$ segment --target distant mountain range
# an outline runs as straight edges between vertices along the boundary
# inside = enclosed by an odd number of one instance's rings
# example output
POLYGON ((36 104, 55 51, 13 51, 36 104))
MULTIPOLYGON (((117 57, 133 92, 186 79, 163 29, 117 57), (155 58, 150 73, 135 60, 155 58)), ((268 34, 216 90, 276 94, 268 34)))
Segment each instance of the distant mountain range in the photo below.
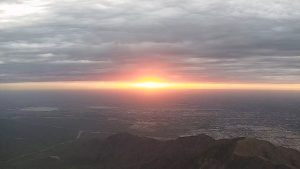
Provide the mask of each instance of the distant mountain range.
POLYGON ((240 138, 216 140, 206 135, 201 135, 185 137, 165 141, 123 133, 116 134, 104 139, 98 139, 80 140, 61 145, 53 149, 41 152, 37 154, 19 159, 12 163, 4 164, 1 168, 12 169, 300 169, 300 152, 292 149, 282 147, 278 147, 268 142, 251 138, 240 138))

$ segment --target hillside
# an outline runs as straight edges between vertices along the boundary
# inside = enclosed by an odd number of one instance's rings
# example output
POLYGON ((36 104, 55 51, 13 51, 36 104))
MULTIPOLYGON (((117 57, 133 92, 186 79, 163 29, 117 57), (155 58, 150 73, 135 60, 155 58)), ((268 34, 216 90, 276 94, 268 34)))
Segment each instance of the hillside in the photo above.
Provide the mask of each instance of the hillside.
POLYGON ((150 138, 142 137, 124 133, 119 133, 102 140, 96 139, 82 140, 63 145, 54 149, 8 163, 2 165, 7 169, 13 168, 16 169, 101 169, 300 169, 300 152, 295 150, 281 147, 277 147, 268 142, 251 138, 242 138, 215 140, 207 135, 201 135, 186 137, 182 137, 172 140, 163 141, 150 138))

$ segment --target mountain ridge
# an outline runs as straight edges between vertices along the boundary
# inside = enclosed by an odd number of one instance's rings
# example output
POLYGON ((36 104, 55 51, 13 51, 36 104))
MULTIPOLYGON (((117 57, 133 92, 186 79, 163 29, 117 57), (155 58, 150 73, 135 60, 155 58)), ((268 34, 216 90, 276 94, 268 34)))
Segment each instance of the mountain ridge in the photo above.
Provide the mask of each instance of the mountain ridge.
POLYGON ((272 144, 266 141, 260 140, 253 138, 247 138, 243 137, 231 139, 224 139, 216 140, 206 135, 202 134, 194 136, 181 137, 170 140, 159 140, 151 138, 124 133, 118 133, 110 136, 104 139, 97 139, 79 140, 51 151, 39 154, 39 155, 5 167, 7 169, 13 168, 16 169, 51 169, 55 168, 60 169, 300 169, 300 152, 289 148, 279 147, 272 144))

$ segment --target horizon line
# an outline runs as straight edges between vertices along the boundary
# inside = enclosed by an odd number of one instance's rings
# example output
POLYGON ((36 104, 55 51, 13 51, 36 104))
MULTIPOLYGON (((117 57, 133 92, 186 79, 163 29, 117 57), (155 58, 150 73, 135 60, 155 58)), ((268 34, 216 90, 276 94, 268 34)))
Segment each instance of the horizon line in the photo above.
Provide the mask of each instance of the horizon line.
POLYGON ((132 89, 141 90, 275 90, 296 91, 300 91, 300 84, 296 83, 229 83, 221 82, 223 83, 211 82, 157 82, 163 85, 165 87, 157 88, 149 88, 141 87, 139 82, 129 81, 56 81, 54 82, 20 82, 4 83, 0 83, 0 90, 128 90, 132 89))

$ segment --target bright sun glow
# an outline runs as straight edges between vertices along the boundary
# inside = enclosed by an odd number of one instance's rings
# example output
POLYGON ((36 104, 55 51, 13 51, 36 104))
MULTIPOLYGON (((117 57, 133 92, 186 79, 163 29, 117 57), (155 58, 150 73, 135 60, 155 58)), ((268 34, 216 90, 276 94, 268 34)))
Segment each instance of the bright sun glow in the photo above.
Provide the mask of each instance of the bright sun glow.
POLYGON ((132 85, 132 87, 138 88, 151 89, 167 88, 171 86, 171 84, 164 81, 160 78, 152 76, 147 76, 149 77, 143 77, 138 79, 137 82, 133 82, 132 85))
POLYGON ((104 81, 75 81, 71 82, 34 82, 12 83, 5 83, 0 84, 0 91, 3 90, 58 90, 88 90, 101 89, 106 90, 119 89, 126 90, 128 89, 133 90, 137 89, 142 90, 204 90, 294 90, 300 91, 300 84, 278 84, 256 83, 203 83, 195 82, 191 83, 187 82, 177 82, 155 81, 110 81, 112 82, 104 81))
POLYGON ((132 85, 135 87, 146 88, 150 89, 165 88, 170 86, 171 85, 167 83, 157 82, 145 81, 147 82, 136 83, 132 85))

